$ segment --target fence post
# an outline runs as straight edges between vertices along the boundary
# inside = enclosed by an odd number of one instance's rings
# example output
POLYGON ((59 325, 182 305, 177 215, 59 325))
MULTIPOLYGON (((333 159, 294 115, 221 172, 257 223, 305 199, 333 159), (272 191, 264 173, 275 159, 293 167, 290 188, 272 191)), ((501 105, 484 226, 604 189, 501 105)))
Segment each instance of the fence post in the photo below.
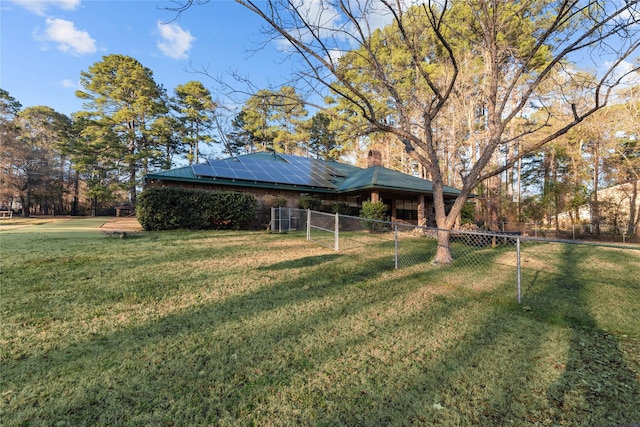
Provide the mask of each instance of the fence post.
POLYGON ((311 210, 309 209, 307 209, 307 222, 306 226, 307 234, 307 241, 310 241, 311 239, 311 210))
POLYGON ((271 207, 271 213, 270 226, 271 232, 275 232, 275 207, 271 207))
POLYGON ((398 269, 398 256, 399 258, 398 249, 398 225, 394 223, 395 239, 394 237, 395 243, 394 257, 395 269, 398 269))
POLYGON ((521 258, 520 239, 518 236, 516 240, 517 260, 517 301, 519 305, 521 302, 521 258))
POLYGON ((282 208, 280 205, 278 208, 278 224, 279 232, 282 233, 282 208))
POLYGON ((336 213, 335 216, 334 236, 334 248, 337 252, 339 249, 339 213, 336 213))

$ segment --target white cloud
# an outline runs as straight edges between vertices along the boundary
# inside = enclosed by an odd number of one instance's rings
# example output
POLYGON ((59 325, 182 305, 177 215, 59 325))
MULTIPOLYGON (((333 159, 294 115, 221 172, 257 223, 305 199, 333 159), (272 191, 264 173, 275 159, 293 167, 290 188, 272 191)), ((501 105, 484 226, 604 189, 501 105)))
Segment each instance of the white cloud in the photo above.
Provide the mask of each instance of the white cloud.
POLYGON ((325 57, 325 60, 334 64, 337 65, 340 60, 345 54, 346 53, 344 50, 336 49, 331 49, 333 50, 329 50, 328 57, 325 57))
POLYGON ((626 4, 618 3, 616 5, 617 8, 622 8, 626 6, 627 8, 622 12, 621 17, 622 19, 627 20, 632 19, 635 24, 640 24, 640 6, 631 4, 628 1, 626 4))
MULTIPOLYGON (((628 61, 622 61, 615 69, 612 75, 612 80, 617 80, 621 78, 621 85, 626 86, 631 86, 636 85, 640 83, 640 73, 634 71, 637 66, 632 63, 628 61)), ((614 64, 613 62, 608 60, 603 64, 605 65, 604 69, 609 70, 614 64)))
POLYGON ((70 79, 63 79, 60 83, 62 87, 69 88, 74 88, 78 87, 78 84, 74 81, 70 79))
MULTIPOLYGON (((342 52, 356 48, 360 45, 360 36, 357 26, 364 32, 364 37, 368 37, 372 32, 389 24, 392 20, 392 15, 387 7, 375 2, 360 2, 348 0, 341 4, 349 11, 349 15, 332 2, 325 0, 299 0, 296 4, 295 10, 312 26, 313 36, 306 27, 301 27, 291 33, 297 40, 313 44, 316 37, 322 40, 325 45, 330 51, 330 58, 336 58, 336 52, 342 52)), ((291 52, 289 41, 280 37, 277 41, 277 47, 284 51, 291 52)), ((406 9, 406 3, 420 0, 401 0, 398 4, 401 8, 406 9)))
POLYGON ((157 46, 165 55, 175 59, 185 59, 188 57, 187 52, 191 49, 194 38, 189 31, 184 30, 176 23, 165 24, 158 22, 157 27, 160 34, 161 40, 158 41, 157 46))
POLYGON ((14 3, 17 4, 31 12, 38 15, 43 16, 45 15, 48 8, 51 7, 57 7, 61 9, 68 10, 75 10, 80 4, 82 0, 10 0, 14 3))
POLYGON ((96 52, 96 45, 95 40, 91 38, 88 32, 76 29, 73 22, 61 19, 56 19, 46 18, 46 28, 44 34, 38 36, 41 40, 50 41, 56 43, 59 50, 63 52, 75 55, 91 54, 96 52))

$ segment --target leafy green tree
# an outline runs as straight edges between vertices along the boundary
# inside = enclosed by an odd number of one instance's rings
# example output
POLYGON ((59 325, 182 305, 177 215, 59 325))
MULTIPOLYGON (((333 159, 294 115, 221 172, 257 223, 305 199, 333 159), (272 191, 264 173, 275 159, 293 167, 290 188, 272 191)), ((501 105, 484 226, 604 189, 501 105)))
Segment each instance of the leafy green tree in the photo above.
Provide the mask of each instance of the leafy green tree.
POLYGON ((177 118, 170 115, 165 115, 157 118, 151 125, 150 133, 154 141, 153 145, 162 155, 155 159, 155 164, 162 169, 168 170, 173 166, 175 157, 184 154, 186 150, 184 149, 183 136, 186 132, 182 121, 177 118))
POLYGON ((317 158, 328 160, 337 160, 341 152, 341 147, 338 143, 337 138, 337 132, 331 126, 331 118, 326 114, 320 111, 315 114, 310 120, 308 132, 309 133, 308 146, 309 152, 317 158))
POLYGON ((276 151, 292 154, 296 154, 303 150, 303 142, 306 138, 306 133, 304 129, 304 118, 308 115, 304 107, 304 102, 292 86, 283 86, 276 92, 272 98, 274 103, 273 107, 274 111, 273 117, 277 129, 274 141, 276 145, 276 151))
POLYGON ((253 137, 252 133, 246 130, 245 116, 246 112, 241 110, 231 121, 231 127, 226 133, 221 131, 223 146, 224 144, 223 152, 231 156, 237 156, 243 153, 243 152, 252 151, 256 144, 256 142, 253 137))
POLYGON ((273 106, 275 103, 274 94, 271 90, 262 89, 250 97, 244 105, 240 113, 242 118, 243 129, 251 135, 251 139, 255 144, 256 149, 260 151, 275 151, 274 141, 277 135, 277 129, 273 123, 273 117, 275 113, 273 106))
POLYGON ((90 138, 102 139, 107 135, 115 137, 115 141, 123 147, 124 156, 113 160, 109 163, 119 169, 105 172, 111 174, 126 174, 130 202, 135 204, 140 172, 150 159, 160 154, 152 147, 153 141, 150 135, 150 127, 156 117, 167 112, 167 107, 163 101, 162 90, 154 81, 152 71, 133 58, 121 55, 107 55, 100 61, 89 67, 88 71, 81 72, 80 86, 84 89, 76 91, 76 96, 85 100, 84 107, 92 125, 84 129, 85 137, 90 138), (87 132, 94 132, 93 137, 87 132))
POLYGON ((261 151, 273 151, 293 154, 301 150, 300 144, 305 138, 303 119, 307 115, 302 98, 298 95, 293 87, 283 86, 277 91, 265 89, 260 90, 250 97, 245 104, 241 112, 243 125, 243 129, 251 135, 251 141, 255 142, 256 148, 261 151))
POLYGON ((13 188, 19 192, 24 215, 28 215, 35 204, 41 213, 48 214, 53 212, 62 213, 64 209, 64 195, 66 190, 67 174, 70 166, 62 154, 61 149, 69 138, 71 129, 71 122, 68 117, 46 106, 37 106, 23 109, 17 114, 18 132, 17 145, 13 155, 13 159, 16 175, 13 188))
MULTIPOLYGON (((316 9, 282 0, 261 3, 236 1, 263 19, 273 39, 285 39, 291 46, 291 51, 304 65, 297 78, 315 92, 324 87, 334 99, 342 120, 350 120, 361 135, 379 132, 395 135, 410 155, 423 166, 433 183, 436 223, 441 230, 435 263, 451 263, 448 231, 454 226, 468 196, 478 184, 513 167, 521 158, 560 136, 606 105, 613 89, 624 76, 638 67, 624 68, 640 45, 640 28, 637 24, 637 1, 611 3, 603 0, 527 0, 515 2, 505 0, 449 1, 429 0, 423 3, 344 1, 323 3, 322 14, 316 9), (445 117, 454 94, 464 94, 468 89, 475 100, 476 120, 470 120, 468 144, 452 152, 442 135, 445 117), (447 153, 454 153, 460 163, 460 195, 447 212, 443 192, 447 153), (597 77, 589 79, 572 72, 573 60, 586 57, 597 61, 592 67, 600 70, 597 77), (509 155, 498 162, 501 149, 525 137, 528 143, 519 150, 502 150, 509 155), (531 105, 549 114, 535 121, 528 119, 531 105), (567 79, 580 91, 566 94, 567 79), (474 72, 473 78, 463 78, 468 69, 474 72), (377 23, 383 18, 389 24, 382 28, 377 23), (556 101, 553 110, 547 107, 556 101), (558 120, 549 120, 560 113, 558 120)), ((184 7, 189 8, 194 2, 186 1, 184 7)))
POLYGON ((18 139, 19 129, 17 121, 17 116, 22 107, 20 103, 5 90, 0 88, 0 137, 1 141, 0 146, 0 205, 4 208, 10 208, 16 202, 18 182, 21 179, 19 174, 16 159, 21 158, 22 146, 18 144, 18 139))
POLYGON ((200 156, 200 144, 209 144, 214 141, 212 135, 214 127, 214 117, 216 105, 212 98, 209 90, 199 81, 190 81, 183 85, 178 85, 175 90, 175 103, 174 107, 178 113, 178 117, 182 124, 182 128, 185 133, 184 137, 184 141, 189 148, 188 150, 187 157, 189 164, 198 163, 200 156))
POLYGON ((98 214, 105 203, 116 198, 117 194, 127 189, 127 175, 120 172, 126 167, 125 161, 127 153, 127 147, 123 145, 119 136, 112 127, 105 126, 99 121, 93 120, 90 113, 80 113, 75 114, 73 118, 73 135, 65 149, 65 153, 70 157, 78 176, 87 185, 87 196, 90 202, 90 208, 93 215, 98 214))

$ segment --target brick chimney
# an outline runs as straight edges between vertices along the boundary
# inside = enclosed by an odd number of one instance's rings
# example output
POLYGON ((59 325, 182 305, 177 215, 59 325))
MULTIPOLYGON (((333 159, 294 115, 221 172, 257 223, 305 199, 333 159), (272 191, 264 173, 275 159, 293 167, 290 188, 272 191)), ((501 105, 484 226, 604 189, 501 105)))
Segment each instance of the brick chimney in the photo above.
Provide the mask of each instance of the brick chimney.
POLYGON ((367 167, 378 166, 382 166, 382 159, 381 152, 377 150, 369 150, 367 160, 367 167))

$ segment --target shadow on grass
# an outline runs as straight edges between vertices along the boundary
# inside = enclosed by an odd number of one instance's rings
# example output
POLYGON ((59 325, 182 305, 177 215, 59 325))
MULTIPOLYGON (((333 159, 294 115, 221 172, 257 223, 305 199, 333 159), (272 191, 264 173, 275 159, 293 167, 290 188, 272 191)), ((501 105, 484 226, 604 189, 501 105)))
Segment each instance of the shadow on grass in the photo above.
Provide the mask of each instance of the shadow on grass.
MULTIPOLYGON (((414 406, 408 396, 419 397, 421 393, 403 374, 387 386, 384 382, 385 372, 367 371, 374 359, 370 357, 345 363, 370 378, 371 385, 356 385, 337 360, 362 357, 383 336, 393 335, 400 329, 430 337, 433 326, 464 306, 464 299, 452 298, 433 307, 427 306, 404 318, 389 316, 381 318, 376 314, 397 299, 405 299, 424 285, 421 275, 402 278, 408 282, 400 285, 395 279, 374 282, 388 267, 386 257, 366 260, 349 271, 320 268, 302 272, 299 277, 262 287, 252 293, 234 296, 184 312, 169 314, 159 319, 97 335, 87 341, 62 343, 44 353, 5 363, 5 382, 15 394, 3 408, 20 405, 19 417, 35 422, 108 423, 164 422, 171 418, 212 422, 227 419, 243 423, 253 420, 268 421, 276 409, 268 404, 271 395, 294 394, 292 403, 285 399, 277 404, 284 410, 287 404, 300 405, 303 411, 279 414, 284 421, 308 423, 313 419, 331 423, 354 423, 360 413, 370 422, 401 417, 408 404, 414 418, 427 398, 429 408, 434 398, 431 392, 425 395, 414 406), (334 369, 343 381, 300 396, 295 390, 334 369), (406 380, 409 384, 407 393, 393 397, 406 380), (390 410, 385 399, 400 399, 398 405, 390 410), (340 400, 338 407, 329 406, 325 398, 340 400), (359 395, 362 387, 371 391, 368 395, 359 395), (434 324, 423 324, 424 316, 434 324)), ((415 367, 410 356, 400 362, 415 367)), ((16 419, 8 419, 7 425, 19 424, 16 419)))
POLYGON ((342 255, 335 253, 333 254, 328 254, 313 256, 309 256, 297 259, 284 261, 281 262, 259 267, 258 270, 270 271, 277 270, 285 270, 302 268, 316 266, 324 263, 333 262, 342 255))
POLYGON ((565 372, 548 391, 547 395, 554 406, 558 409, 556 422, 569 423, 580 425, 605 425, 628 424, 640 421, 640 385, 636 374, 627 366, 620 347, 619 339, 601 328, 590 313, 589 302, 585 294, 585 283, 580 278, 580 265, 583 259, 573 245, 565 245, 561 254, 561 267, 564 274, 551 282, 547 288, 550 294, 558 295, 558 289, 564 301, 572 301, 571 305, 562 306, 554 304, 550 314, 553 319, 567 325, 572 331, 565 372), (565 411, 566 406, 574 409, 569 412, 565 411))
MULTIPOLYGON (((472 293, 442 285, 431 272, 389 272, 389 256, 365 257, 361 254, 326 254, 265 265, 259 271, 299 270, 279 281, 265 283, 258 289, 129 326, 122 326, 113 332, 97 334, 87 341, 61 343, 48 351, 5 364, 4 382, 18 395, 0 409, 9 417, 7 425, 26 423, 115 424, 174 424, 340 425, 475 424, 480 425, 544 423, 544 415, 555 415, 542 402, 530 400, 536 353, 544 343, 547 330, 513 307, 494 304, 513 285, 507 281, 483 292, 472 293)), ((561 377, 548 394, 563 395, 578 378, 561 377)), ((491 267, 482 265, 477 274, 491 275, 491 267)), ((455 275, 468 270, 452 267, 446 271, 455 275)), ((636 394, 624 394, 623 406, 636 394)), ((593 418, 597 424, 609 423, 598 416, 593 418)))

